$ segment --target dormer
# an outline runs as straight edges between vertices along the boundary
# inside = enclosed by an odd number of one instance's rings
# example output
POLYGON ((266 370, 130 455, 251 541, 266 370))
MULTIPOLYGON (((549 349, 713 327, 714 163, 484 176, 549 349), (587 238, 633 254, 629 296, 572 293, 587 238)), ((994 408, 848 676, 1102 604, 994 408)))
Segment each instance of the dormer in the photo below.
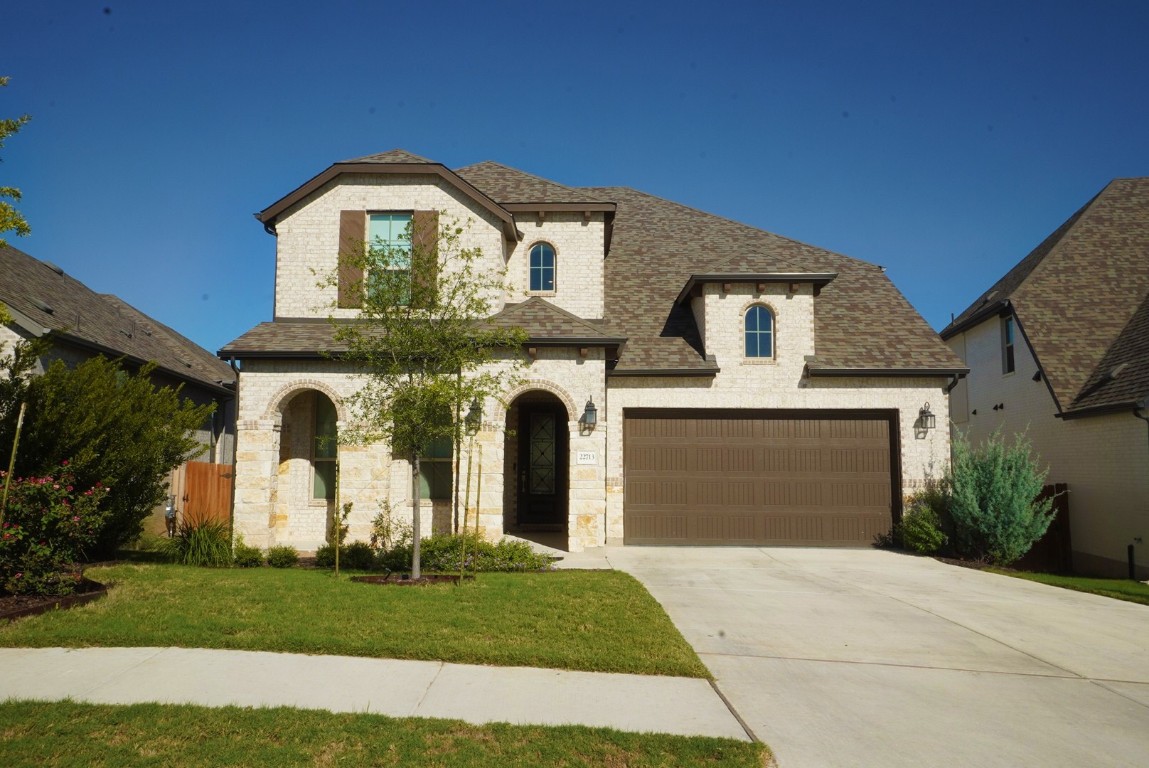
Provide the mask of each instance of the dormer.
POLYGON ((709 273, 691 275, 677 298, 678 303, 689 305, 698 328, 705 356, 726 371, 736 365, 770 365, 793 369, 799 375, 808 355, 815 354, 814 303, 822 288, 836 277, 837 273, 709 273))

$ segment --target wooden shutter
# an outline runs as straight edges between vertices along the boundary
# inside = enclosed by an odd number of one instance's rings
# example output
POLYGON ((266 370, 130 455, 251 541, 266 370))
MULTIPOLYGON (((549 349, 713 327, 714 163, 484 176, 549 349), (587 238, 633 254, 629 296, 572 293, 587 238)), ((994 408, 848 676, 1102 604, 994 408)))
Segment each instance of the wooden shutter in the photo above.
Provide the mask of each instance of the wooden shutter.
POLYGON ((338 293, 337 306, 341 308, 357 308, 362 306, 366 226, 366 212, 361 210, 345 210, 340 213, 338 278, 338 293))
POLYGON ((427 307, 435 302, 438 270, 439 211, 414 211, 412 221, 412 305, 418 307, 427 307))

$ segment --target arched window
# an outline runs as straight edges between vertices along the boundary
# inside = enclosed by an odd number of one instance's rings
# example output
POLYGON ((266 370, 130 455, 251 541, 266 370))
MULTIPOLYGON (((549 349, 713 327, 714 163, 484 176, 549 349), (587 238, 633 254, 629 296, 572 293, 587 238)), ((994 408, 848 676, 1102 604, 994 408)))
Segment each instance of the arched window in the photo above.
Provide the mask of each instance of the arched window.
POLYGON ((338 456, 337 415, 335 407, 331 400, 320 392, 314 392, 314 411, 313 434, 311 458, 314 470, 312 498, 319 500, 324 499, 330 501, 335 499, 337 463, 338 456))
POLYGON ((774 354, 774 315, 767 307, 760 305, 754 305, 748 309, 745 315, 745 355, 749 358, 772 358, 774 354))
POLYGON ((538 243, 531 248, 530 255, 530 292, 555 291, 555 252, 553 247, 546 243, 538 243))

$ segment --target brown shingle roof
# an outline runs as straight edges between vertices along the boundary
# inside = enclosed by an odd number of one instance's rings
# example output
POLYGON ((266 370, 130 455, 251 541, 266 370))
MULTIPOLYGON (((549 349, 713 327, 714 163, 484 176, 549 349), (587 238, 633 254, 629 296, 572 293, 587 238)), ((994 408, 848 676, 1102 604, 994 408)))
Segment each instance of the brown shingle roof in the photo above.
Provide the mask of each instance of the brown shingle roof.
POLYGON ((115 357, 124 356, 136 362, 155 362, 160 369, 179 378, 218 390, 235 382, 234 372, 228 365, 185 337, 114 296, 97 294, 71 276, 15 248, 0 248, 0 299, 19 315, 16 320, 26 331, 38 336, 48 332, 60 339, 115 357))
POLYGON ((1149 394, 1149 308, 1149 178, 1116 179, 1071 217, 941 333, 946 339, 1009 307, 1014 312, 1062 412, 1128 405, 1149 394), (1115 379, 1107 376, 1122 362, 1127 363, 1115 379))
POLYGON ((431 164, 435 162, 401 149, 394 149, 386 152, 374 154, 357 158, 341 161, 343 163, 394 163, 401 164, 416 163, 431 164))
MULTIPOLYGON (((568 187, 489 161, 461 168, 455 174, 501 205, 597 203, 613 223, 609 256, 606 260, 605 324, 611 334, 627 338, 614 374, 685 372, 713 376, 717 364, 705 358, 702 342, 691 310, 675 300, 693 274, 725 272, 813 272, 837 274, 815 302, 816 358, 808 365, 813 374, 863 369, 894 374, 966 370, 878 267, 630 189, 618 187, 568 187)), ((268 345, 267 350, 316 345, 323 340, 299 328, 285 328, 286 339, 275 342, 273 329, 260 326, 221 350, 221 354, 268 345)), ((397 151, 347 162, 412 162, 412 156, 397 151)), ((553 314, 547 319, 523 316, 543 329, 556 320, 553 314)))
POLYGON ((621 343, 624 339, 607 332, 602 321, 594 321, 581 318, 538 297, 532 297, 520 303, 506 305, 504 309, 490 318, 490 322, 497 327, 524 329, 532 341, 566 342, 583 341, 593 344, 608 345, 621 343))

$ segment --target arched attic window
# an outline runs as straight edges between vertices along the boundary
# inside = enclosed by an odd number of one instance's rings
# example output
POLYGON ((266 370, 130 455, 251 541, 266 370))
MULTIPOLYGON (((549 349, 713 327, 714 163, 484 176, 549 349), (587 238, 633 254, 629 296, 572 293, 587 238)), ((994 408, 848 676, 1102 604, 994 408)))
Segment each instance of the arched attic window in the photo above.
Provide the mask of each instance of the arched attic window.
POLYGON ((747 358, 765 359, 774 357, 774 315, 768 307, 761 305, 753 305, 745 313, 745 354, 747 358))

